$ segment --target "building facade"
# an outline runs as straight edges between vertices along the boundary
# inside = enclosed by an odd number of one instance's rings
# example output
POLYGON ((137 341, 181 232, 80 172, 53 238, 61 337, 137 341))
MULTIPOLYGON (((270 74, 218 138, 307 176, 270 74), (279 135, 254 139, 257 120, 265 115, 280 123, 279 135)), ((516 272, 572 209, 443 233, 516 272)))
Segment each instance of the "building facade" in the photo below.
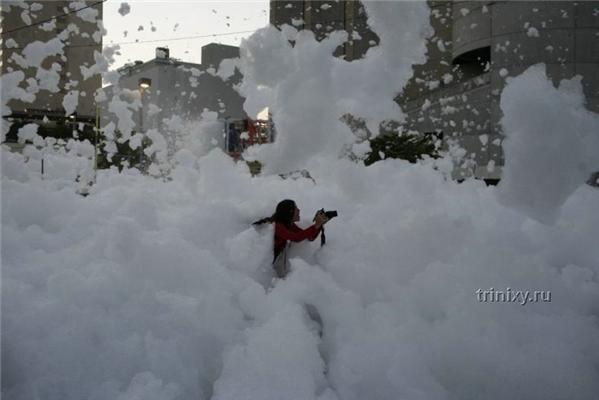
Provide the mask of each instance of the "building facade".
MULTIPOLYGON (((225 150, 227 146, 228 127, 242 124, 246 117, 243 107, 244 100, 233 87, 241 81, 241 74, 236 70, 231 74, 225 75, 219 69, 222 59, 239 58, 239 48, 214 44, 210 44, 202 48, 202 64, 184 62, 171 56, 168 48, 156 48, 155 58, 146 62, 138 61, 119 68, 118 85, 110 85, 103 88, 105 100, 100 103, 100 119, 103 133, 113 137, 111 130, 115 129, 116 148, 112 147, 112 152, 118 156, 111 159, 118 164, 127 159, 128 165, 138 165, 144 172, 148 162, 141 153, 142 150, 131 153, 129 144, 123 143, 121 138, 127 137, 122 120, 128 120, 130 115, 132 126, 127 125, 132 135, 140 134, 144 135, 141 150, 151 144, 146 140, 157 132, 165 141, 168 159, 174 155, 187 140, 205 142, 210 142, 209 147, 219 147, 225 150), (195 133, 199 125, 203 126, 203 137, 192 137, 195 133), (201 115, 206 111, 212 112, 212 115, 201 115), (129 109, 122 115, 123 108, 129 109), (136 105, 136 98, 141 101, 136 105)), ((237 138, 241 132, 234 131, 237 138)))
POLYGON ((218 69, 220 62, 225 59, 233 59, 239 57, 239 47, 215 43, 210 43, 210 44, 203 46, 201 50, 201 65, 207 68, 213 68, 218 69))
MULTIPOLYGON (((103 29, 102 24, 102 2, 94 1, 73 2, 67 1, 36 2, 31 0, 21 2, 1 2, 2 49, 1 58, 1 74, 17 71, 23 71, 25 77, 19 86, 27 91, 35 94, 35 100, 30 103, 12 99, 8 103, 11 113, 2 117, 16 128, 27 122, 44 120, 43 127, 45 132, 51 135, 69 122, 86 123, 93 125, 96 117, 96 103, 94 99, 97 90, 101 88, 101 75, 84 76, 81 67, 91 67, 96 63, 94 53, 101 53, 103 29), (46 56, 39 65, 31 65, 30 50, 37 45, 43 46, 49 43, 56 46, 60 49, 46 56), (76 97, 77 104, 73 113, 67 115, 63 102, 66 94, 76 97)), ((16 140, 15 129, 11 129, 6 141, 16 140)))
MULTIPOLYGON (((219 51, 217 44, 209 44, 208 54, 211 64, 205 64, 202 58, 202 64, 189 63, 171 57, 168 48, 157 48, 155 58, 146 62, 138 61, 119 69, 120 76, 118 84, 119 88, 134 91, 141 90, 141 83, 146 82, 147 87, 143 88, 142 107, 139 118, 134 118, 135 124, 133 130, 140 132, 151 128, 161 130, 165 119, 176 116, 189 121, 198 120, 204 110, 215 111, 220 119, 243 119, 245 115, 243 108, 244 100, 233 87, 241 78, 239 72, 225 80, 217 74, 217 69, 222 59, 239 57, 239 49, 235 47, 237 53, 229 51, 230 46, 224 51, 219 51)), ((115 121, 116 116, 108 110, 116 89, 112 86, 103 87, 107 100, 102 104, 101 113, 103 125, 111 121, 115 121)), ((203 47, 203 55, 206 54, 203 47)))
MULTIPOLYGON (((455 166, 454 178, 470 176, 491 180, 500 179, 503 165, 500 98, 507 77, 519 75, 530 66, 541 62, 547 64, 547 73, 555 84, 562 80, 581 74, 587 109, 599 113, 599 1, 427 1, 431 10, 430 22, 435 34, 427 40, 428 59, 425 64, 414 66, 414 75, 396 99, 407 117, 401 130, 423 134, 433 134, 442 138, 446 147, 453 143, 466 150, 466 162, 455 166)), ((306 1, 292 2, 271 1, 271 23, 279 27, 283 24, 293 25, 300 29, 311 29, 320 39, 333 30, 344 29, 349 33, 350 40, 335 53, 349 61, 363 57, 367 50, 378 43, 378 37, 368 28, 366 12, 359 1, 306 1)))

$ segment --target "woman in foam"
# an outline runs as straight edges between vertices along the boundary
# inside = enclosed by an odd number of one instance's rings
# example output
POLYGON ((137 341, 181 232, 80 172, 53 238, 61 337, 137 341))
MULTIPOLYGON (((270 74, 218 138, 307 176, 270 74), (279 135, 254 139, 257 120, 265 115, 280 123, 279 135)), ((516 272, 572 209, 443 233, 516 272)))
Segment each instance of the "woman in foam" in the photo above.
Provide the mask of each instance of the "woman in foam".
POLYGON ((267 222, 275 224, 274 241, 274 250, 273 266, 279 278, 284 278, 289 271, 287 261, 287 250, 289 242, 300 242, 307 239, 311 241, 315 240, 324 225, 328 220, 324 213, 320 211, 315 214, 314 222, 310 227, 303 229, 295 224, 300 218, 300 210, 294 201, 289 199, 285 199, 277 204, 275 213, 270 217, 254 222, 255 225, 262 224, 267 222))

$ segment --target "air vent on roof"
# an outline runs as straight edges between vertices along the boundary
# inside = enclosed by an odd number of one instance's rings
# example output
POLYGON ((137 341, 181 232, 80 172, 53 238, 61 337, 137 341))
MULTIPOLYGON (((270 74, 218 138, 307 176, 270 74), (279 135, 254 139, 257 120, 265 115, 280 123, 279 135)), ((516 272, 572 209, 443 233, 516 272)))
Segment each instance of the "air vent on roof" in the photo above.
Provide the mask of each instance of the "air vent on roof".
POLYGON ((155 51, 155 57, 158 59, 168 59, 169 57, 169 49, 165 47, 157 47, 155 51))

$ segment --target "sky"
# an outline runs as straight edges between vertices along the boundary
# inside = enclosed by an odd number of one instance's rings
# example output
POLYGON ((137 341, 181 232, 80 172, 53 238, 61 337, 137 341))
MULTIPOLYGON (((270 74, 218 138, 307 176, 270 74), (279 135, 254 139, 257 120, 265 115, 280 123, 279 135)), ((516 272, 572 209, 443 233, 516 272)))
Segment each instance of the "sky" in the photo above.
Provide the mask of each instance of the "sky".
POLYGON ((104 45, 120 44, 120 55, 116 56, 112 68, 118 68, 125 64, 136 60, 147 61, 154 58, 155 47, 169 47, 170 56, 184 61, 197 63, 201 63, 201 46, 214 42, 230 45, 239 45, 241 39, 250 35, 254 31, 268 24, 269 14, 269 4, 268 0, 256 1, 206 1, 198 0, 158 1, 142 0, 125 2, 130 6, 130 12, 124 16, 119 13, 123 1, 109 0, 104 4, 103 15, 104 23, 107 33, 103 40, 104 45))

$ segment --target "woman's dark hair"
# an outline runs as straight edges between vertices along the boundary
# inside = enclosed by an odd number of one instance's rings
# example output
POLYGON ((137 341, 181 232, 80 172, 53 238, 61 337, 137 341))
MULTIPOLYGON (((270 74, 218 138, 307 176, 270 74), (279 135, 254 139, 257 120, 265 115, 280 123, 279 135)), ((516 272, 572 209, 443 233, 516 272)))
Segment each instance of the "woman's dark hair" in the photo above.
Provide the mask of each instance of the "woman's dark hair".
POLYGON ((269 222, 269 223, 276 222, 280 223, 289 228, 293 225, 293 218, 295 213, 296 205, 294 201, 289 199, 285 199, 277 204, 276 210, 274 214, 270 217, 264 218, 253 223, 253 225, 258 225, 269 222))

